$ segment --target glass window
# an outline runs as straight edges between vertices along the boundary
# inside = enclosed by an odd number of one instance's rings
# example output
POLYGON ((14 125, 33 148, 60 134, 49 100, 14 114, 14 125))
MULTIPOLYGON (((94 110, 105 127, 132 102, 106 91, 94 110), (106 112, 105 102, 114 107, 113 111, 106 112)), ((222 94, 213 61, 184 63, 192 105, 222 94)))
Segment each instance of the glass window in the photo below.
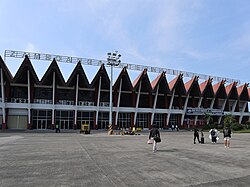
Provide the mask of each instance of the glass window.
POLYGON ((131 113, 118 113, 118 115, 117 128, 121 129, 122 128, 130 128, 131 126, 131 113))

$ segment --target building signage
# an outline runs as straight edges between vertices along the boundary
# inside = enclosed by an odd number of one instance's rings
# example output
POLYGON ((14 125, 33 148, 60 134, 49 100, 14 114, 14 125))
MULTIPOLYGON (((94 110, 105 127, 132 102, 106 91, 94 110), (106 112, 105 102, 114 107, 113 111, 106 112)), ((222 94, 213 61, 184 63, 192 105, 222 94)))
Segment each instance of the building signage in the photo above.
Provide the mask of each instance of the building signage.
MULTIPOLYGON (((19 58, 24 58, 26 54, 30 59, 49 61, 52 61, 54 58, 57 62, 72 63, 78 63, 79 61, 84 65, 88 65, 99 66, 103 64, 107 64, 106 60, 89 59, 87 58, 75 57, 59 55, 48 54, 32 52, 17 51, 11 50, 5 50, 4 57, 4 58, 8 57, 19 58)), ((113 66, 115 67, 122 68, 126 67, 127 69, 132 70, 142 71, 146 68, 148 72, 159 73, 166 72, 166 74, 173 75, 178 75, 183 74, 184 77, 189 77, 191 78, 195 76, 199 76, 199 80, 200 79, 206 80, 212 77, 214 81, 220 82, 219 81, 225 80, 230 83, 234 82, 238 82, 240 85, 240 80, 233 79, 229 78, 221 77, 214 76, 201 74, 190 72, 182 71, 171 69, 165 68, 155 67, 140 65, 125 63, 121 63, 117 66, 113 66)))
POLYGON ((186 115, 203 115, 207 114, 211 115, 215 115, 219 116, 224 115, 224 114, 223 110, 219 109, 211 109, 205 108, 207 109, 203 108, 187 108, 186 113, 186 115))
POLYGON ((72 63, 78 63, 79 61, 87 65, 94 65, 99 66, 105 62, 106 61, 91 59, 76 57, 67 56, 59 55, 48 54, 29 52, 17 51, 9 50, 5 50, 5 54, 4 57, 5 57, 24 58, 26 55, 31 59, 48 61, 52 61, 54 58, 57 62, 72 63))

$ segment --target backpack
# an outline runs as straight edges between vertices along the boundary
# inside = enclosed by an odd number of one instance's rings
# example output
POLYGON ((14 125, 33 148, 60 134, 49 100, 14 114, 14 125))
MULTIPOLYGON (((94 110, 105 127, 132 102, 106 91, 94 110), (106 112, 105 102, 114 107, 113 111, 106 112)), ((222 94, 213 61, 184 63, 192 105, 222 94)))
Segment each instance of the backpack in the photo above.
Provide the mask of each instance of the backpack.
POLYGON ((228 129, 224 129, 224 135, 225 137, 229 136, 229 134, 228 129))
POLYGON ((212 137, 213 136, 216 134, 215 130, 212 130, 211 133, 212 137))

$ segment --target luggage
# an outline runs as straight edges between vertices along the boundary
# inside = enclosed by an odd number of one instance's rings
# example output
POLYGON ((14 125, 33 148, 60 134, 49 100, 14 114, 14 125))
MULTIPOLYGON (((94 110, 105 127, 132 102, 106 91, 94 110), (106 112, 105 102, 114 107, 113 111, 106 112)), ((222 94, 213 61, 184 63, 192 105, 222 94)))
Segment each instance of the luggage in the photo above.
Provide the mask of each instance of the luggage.
POLYGON ((156 137, 153 139, 157 142, 155 143, 160 143, 161 142, 161 138, 160 137, 156 137))
POLYGON ((153 144, 153 139, 149 139, 147 142, 147 144, 153 144))
POLYGON ((204 137, 201 137, 201 144, 204 144, 204 137))

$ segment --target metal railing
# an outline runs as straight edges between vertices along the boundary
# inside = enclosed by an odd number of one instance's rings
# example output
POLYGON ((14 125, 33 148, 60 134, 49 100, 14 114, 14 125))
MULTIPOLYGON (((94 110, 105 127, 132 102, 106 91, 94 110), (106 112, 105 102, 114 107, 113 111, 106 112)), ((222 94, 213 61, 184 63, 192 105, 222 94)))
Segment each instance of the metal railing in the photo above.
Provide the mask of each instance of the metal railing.
POLYGON ((52 104, 53 103, 52 100, 46 99, 35 99, 34 98, 33 103, 42 104, 52 104))
POLYGON ((28 99, 24 98, 11 98, 11 103, 28 103, 28 99))
POLYGON ((81 106, 94 106, 94 102, 86 101, 78 101, 78 105, 81 106))
POLYGON ((74 105, 75 102, 72 100, 59 100, 58 99, 57 104, 66 105, 74 105))

